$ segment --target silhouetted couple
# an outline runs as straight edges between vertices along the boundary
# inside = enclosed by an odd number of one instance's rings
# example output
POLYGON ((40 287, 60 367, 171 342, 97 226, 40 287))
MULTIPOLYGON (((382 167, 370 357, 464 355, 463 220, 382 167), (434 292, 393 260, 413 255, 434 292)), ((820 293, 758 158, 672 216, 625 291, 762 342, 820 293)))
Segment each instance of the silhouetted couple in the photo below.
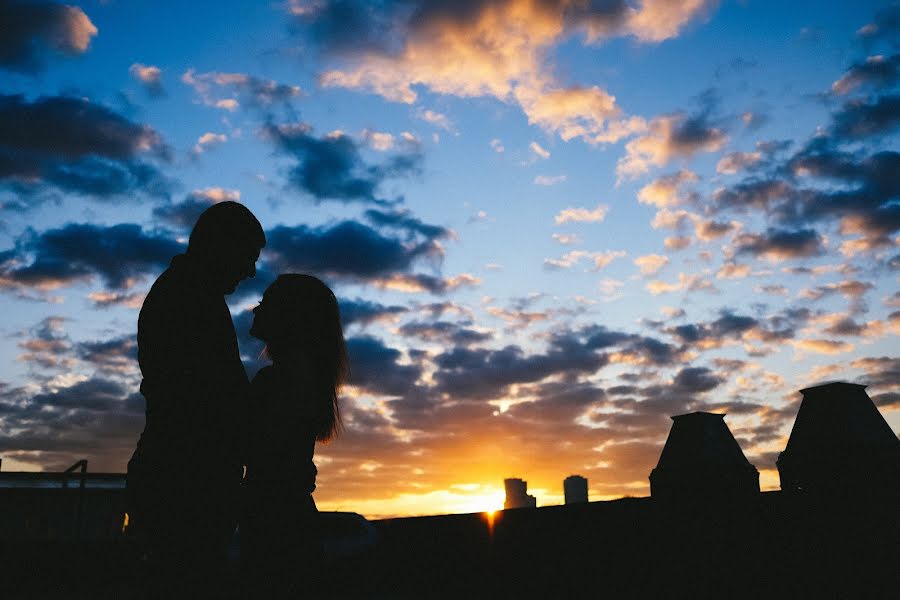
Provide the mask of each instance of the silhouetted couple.
POLYGON ((140 390, 146 401, 146 425, 127 468, 129 531, 145 546, 151 596, 219 597, 226 577, 226 553, 239 519, 241 532, 242 582, 252 596, 264 597, 309 592, 321 559, 321 539, 312 492, 315 488, 314 444, 333 437, 339 425, 337 393, 347 374, 347 361, 337 302, 332 291, 315 276, 296 274, 282 274, 266 291, 255 312, 250 334, 266 343, 265 355, 272 361, 249 382, 240 357, 231 313, 222 296, 232 293, 243 279, 255 276, 255 263, 266 242, 261 225, 249 210, 236 202, 223 202, 206 209, 191 232, 187 253, 174 257, 168 269, 154 283, 143 304, 138 323, 138 356, 143 378, 140 390))

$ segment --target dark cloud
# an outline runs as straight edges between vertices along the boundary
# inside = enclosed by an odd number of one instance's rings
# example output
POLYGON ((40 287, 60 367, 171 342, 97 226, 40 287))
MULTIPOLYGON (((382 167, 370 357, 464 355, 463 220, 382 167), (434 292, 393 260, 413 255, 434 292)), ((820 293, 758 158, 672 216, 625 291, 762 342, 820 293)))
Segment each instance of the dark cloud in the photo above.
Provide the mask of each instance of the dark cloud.
POLYGON ((537 400, 518 403, 508 408, 507 415, 518 421, 532 421, 543 426, 572 424, 576 419, 592 408, 598 407, 604 404, 606 399, 606 394, 603 389, 590 384, 562 382, 550 382, 540 386, 535 392, 540 396, 537 400))
POLYGON ((301 225, 292 227, 279 225, 267 232, 267 245, 264 251, 266 263, 276 272, 312 272, 360 278, 372 278, 409 270, 416 261, 425 258, 437 258, 441 256, 441 250, 434 240, 427 239, 416 242, 406 242, 383 235, 374 229, 354 221, 344 221, 330 226, 312 227, 301 225))
POLYGON ((862 236, 845 242, 841 249, 849 254, 892 245, 893 234, 900 229, 900 206, 896 202, 900 189, 900 153, 890 150, 868 152, 857 143, 868 137, 889 132, 900 125, 900 96, 887 95, 873 100, 856 100, 846 103, 833 114, 830 123, 792 154, 777 161, 773 155, 763 171, 752 174, 739 182, 715 191, 710 209, 715 213, 732 211, 762 213, 775 226, 764 234, 745 233, 737 238, 739 249, 752 254, 766 254, 771 257, 812 256, 822 250, 819 236, 812 229, 812 225, 838 223, 840 234, 862 236))
POLYGON ((552 338, 554 343, 571 345, 578 336, 584 336, 586 346, 592 350, 606 350, 617 349, 616 355, 618 360, 644 365, 664 366, 671 364, 679 358, 681 350, 677 347, 654 338, 617 331, 613 331, 603 326, 588 326, 574 334, 568 333, 558 334, 552 338))
POLYGON ((895 54, 887 57, 880 55, 870 56, 863 62, 853 64, 844 75, 832 85, 832 93, 843 95, 860 88, 871 88, 876 90, 893 86, 900 80, 900 54, 895 54))
POLYGON ((718 190, 713 194, 713 199, 720 208, 741 210, 754 209, 766 209, 776 202, 793 196, 795 190, 787 183, 782 181, 769 179, 754 179, 746 180, 732 186, 718 190))
POLYGON ((874 388, 881 388, 896 389, 897 383, 900 379, 900 358, 883 356, 881 357, 868 357, 859 359, 852 361, 851 366, 864 371, 865 375, 860 378, 860 383, 868 384, 874 388))
POLYGON ((811 229, 789 230, 770 228, 761 234, 744 233, 735 237, 734 246, 737 254, 748 254, 773 260, 783 260, 801 258, 821 255, 824 251, 823 240, 817 232, 811 229))
POLYGON ((356 300, 344 299, 339 300, 341 318, 344 327, 355 324, 364 326, 379 321, 392 319, 408 311, 407 307, 395 305, 386 306, 376 302, 357 298, 356 300))
POLYGON ((388 396, 402 396, 413 391, 421 374, 421 368, 413 364, 399 364, 403 354, 398 350, 387 346, 379 339, 369 336, 357 336, 346 339, 351 372, 350 384, 372 394, 388 396))
POLYGON ((34 73, 42 68, 46 55, 54 52, 71 55, 79 54, 86 51, 91 39, 98 32, 85 13, 79 8, 53 2, 21 0, 4 0, 0 5, 0 68, 27 73, 34 73))
MULTIPOLYGON (((309 5, 306 10, 295 14, 295 26, 318 48, 337 55, 372 54, 390 56, 400 53, 410 36, 425 35, 441 26, 463 29, 472 25, 487 11, 509 12, 514 9, 514 0, 472 0, 450 1, 416 0, 384 0, 374 3, 361 0, 330 0, 309 5)), ((561 21, 567 33, 581 33, 592 39, 623 32, 629 18, 635 14, 635 8, 625 0, 609 0, 585 2, 573 2, 569 0, 544 0, 531 7, 537 19, 547 19, 553 22, 561 21)))
POLYGON ((298 86, 281 83, 243 73, 216 72, 196 73, 194 69, 189 69, 181 77, 182 82, 192 87, 204 104, 233 111, 241 104, 265 111, 268 117, 272 105, 279 105, 286 109, 286 113, 289 118, 296 118, 291 101, 302 94, 298 86))
POLYGON ((889 134, 896 130, 900 125, 900 95, 884 95, 872 101, 864 100, 854 100, 845 104, 833 115, 833 134, 841 139, 857 140, 889 134))
POLYGON ((700 114, 679 118, 666 143, 673 154, 689 156, 703 149, 723 143, 727 138, 723 131, 712 124, 708 113, 704 112, 700 114))
POLYGON ((56 96, 39 98, 31 103, 20 95, 0 96, 0 182, 26 198, 37 193, 54 189, 86 195, 101 199, 133 193, 164 197, 168 194, 169 183, 156 167, 139 159, 141 155, 149 154, 164 159, 168 152, 157 133, 150 127, 137 124, 105 107, 80 98, 56 96))
POLYGON ((494 335, 489 331, 480 331, 455 323, 447 321, 432 321, 428 322, 411 322, 403 324, 397 331, 405 337, 413 337, 432 342, 441 342, 455 346, 466 346, 492 340, 494 335))
POLYGON ((525 354, 520 346, 510 345, 498 350, 474 348, 455 347, 434 357, 433 362, 439 369, 434 375, 436 391, 453 399, 488 399, 500 397, 509 385, 538 382, 552 375, 557 375, 569 378, 592 374, 608 363, 608 357, 591 347, 584 335, 571 333, 554 337, 545 353, 525 354))
POLYGON ((365 212, 365 217, 376 226, 390 228, 406 232, 410 238, 418 234, 430 239, 440 239, 450 237, 453 232, 443 227, 426 223, 415 217, 407 210, 381 211, 383 210, 370 209, 365 212))
POLYGON ((144 399, 136 391, 137 383, 127 384, 102 377, 94 377, 63 388, 43 390, 36 394, 29 395, 22 390, 14 391, 15 395, 5 393, 0 405, 0 452, 11 458, 61 470, 69 465, 77 458, 87 458, 95 471, 122 472, 144 422, 144 399))
MULTIPOLYGON (((702 348, 716 348, 730 341, 774 343, 794 338, 798 330, 810 320, 812 313, 806 309, 789 309, 765 318, 759 318, 737 314, 727 309, 720 312, 719 317, 711 321, 690 323, 666 328, 662 331, 672 336, 681 343, 689 346, 693 349, 702 348)), ((734 370, 739 368, 744 364, 739 361, 723 361, 720 365, 723 369, 734 370)))
POLYGON ((132 334, 110 339, 78 342, 75 347, 75 353, 79 358, 95 367, 98 371, 107 373, 114 372, 125 373, 134 372, 138 365, 136 335, 132 334))
POLYGON ((872 21, 860 28, 857 32, 858 37, 868 46, 873 45, 881 41, 886 41, 895 48, 900 47, 900 12, 900 3, 894 2, 889 5, 879 10, 875 15, 872 21))
POLYGON ((878 406, 884 408, 892 408, 900 406, 900 393, 896 392, 884 392, 886 393, 875 394, 871 397, 872 401, 878 406))
POLYGON ((184 247, 163 232, 146 232, 137 224, 121 224, 107 227, 99 225, 70 223, 60 228, 39 233, 29 230, 18 239, 14 251, 4 253, 0 262, 0 288, 47 290, 98 277, 106 289, 124 291, 149 274, 161 271, 175 254, 183 251, 184 247))
POLYGON ((217 187, 209 187, 204 189, 197 189, 188 194, 181 202, 157 205, 153 210, 153 217, 186 231, 190 231, 201 214, 213 204, 224 201, 240 201, 240 190, 217 187))
POLYGON ((160 205, 153 208, 153 217, 159 220, 184 230, 188 230, 192 229, 197 220, 202 213, 213 204, 210 200, 200 195, 192 193, 183 200, 177 203, 160 205))
POLYGON ((709 391, 720 385, 724 380, 716 375, 709 369, 704 367, 686 367, 678 372, 674 378, 672 384, 675 391, 682 393, 700 393, 709 391))
POLYGON ((367 164, 362 155, 360 144, 348 135, 338 132, 319 137, 311 135, 309 126, 303 125, 268 125, 265 130, 280 152, 293 158, 296 162, 288 171, 289 184, 312 197, 315 201, 332 200, 344 202, 360 202, 380 204, 389 204, 401 201, 402 197, 387 199, 382 196, 381 187, 388 180, 416 175, 421 172, 422 155, 418 148, 394 155, 380 164, 367 164))
POLYGON ((47 316, 30 329, 27 336, 18 342, 18 346, 24 352, 17 359, 43 370, 71 367, 74 362, 70 355, 72 344, 64 329, 64 318, 57 316, 47 316))
POLYGON ((401 8, 407 5, 410 14, 417 3, 389 0, 373 4, 362 0, 333 0, 313 5, 312 10, 304 11, 296 16, 296 24, 304 30, 305 36, 317 46, 328 52, 340 54, 351 54, 359 52, 382 52, 387 54, 399 50, 403 34, 401 8))

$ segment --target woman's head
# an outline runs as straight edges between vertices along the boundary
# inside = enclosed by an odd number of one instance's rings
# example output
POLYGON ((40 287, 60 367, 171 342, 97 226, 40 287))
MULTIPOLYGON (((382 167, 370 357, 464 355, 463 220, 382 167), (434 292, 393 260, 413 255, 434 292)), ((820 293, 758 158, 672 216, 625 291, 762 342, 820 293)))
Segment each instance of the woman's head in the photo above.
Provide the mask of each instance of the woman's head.
POLYGON ((250 334, 266 343, 266 353, 275 363, 302 363, 312 376, 316 398, 323 398, 323 404, 318 412, 324 417, 317 437, 321 440, 330 439, 339 426, 337 395, 348 374, 348 364, 338 305, 333 293, 319 278, 304 274, 282 274, 267 289, 260 304, 253 310, 254 318, 250 334))

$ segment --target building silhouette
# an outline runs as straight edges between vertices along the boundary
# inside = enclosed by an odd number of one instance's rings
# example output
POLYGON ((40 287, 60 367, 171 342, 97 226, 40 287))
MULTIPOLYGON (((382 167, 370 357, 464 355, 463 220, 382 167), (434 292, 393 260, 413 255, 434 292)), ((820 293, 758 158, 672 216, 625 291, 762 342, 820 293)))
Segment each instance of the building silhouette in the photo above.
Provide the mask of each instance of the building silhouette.
POLYGON ((724 415, 704 412, 695 412, 671 417, 673 424, 657 465, 650 473, 651 496, 656 499, 667 501, 736 499, 753 497, 759 494, 759 472, 746 458, 724 421, 724 415))
POLYGON ((587 479, 578 475, 571 475, 564 480, 564 492, 565 504, 585 503, 588 502, 588 483, 587 479))
POLYGON ((842 382, 834 382, 800 390, 803 398, 786 447, 777 460, 782 490, 791 493, 825 494, 834 493, 863 494, 867 493, 900 495, 900 442, 865 391, 865 385, 842 382))
POLYGON ((506 496, 504 504, 504 509, 536 507, 536 499, 534 496, 527 494, 527 482, 521 479, 515 478, 509 478, 504 480, 506 496))

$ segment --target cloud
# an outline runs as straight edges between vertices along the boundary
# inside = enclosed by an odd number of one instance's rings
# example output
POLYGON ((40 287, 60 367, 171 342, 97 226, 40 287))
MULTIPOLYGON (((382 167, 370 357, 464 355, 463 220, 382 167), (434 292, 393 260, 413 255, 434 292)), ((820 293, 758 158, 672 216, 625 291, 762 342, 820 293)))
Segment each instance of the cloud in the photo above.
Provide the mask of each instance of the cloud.
POLYGON ((102 309, 114 306, 121 306, 132 309, 141 309, 145 295, 137 292, 119 292, 95 291, 88 294, 88 299, 93 303, 94 307, 102 309))
POLYGON ((289 108, 292 100, 301 95, 301 89, 297 86, 286 84, 241 73, 215 72, 198 73, 193 69, 189 69, 181 76, 181 81, 193 89, 202 104, 233 111, 243 104, 256 108, 267 108, 275 104, 280 104, 289 108), (231 94, 226 98, 219 97, 220 93, 231 94))
POLYGON ((852 100, 843 105, 839 111, 833 115, 833 134, 839 138, 851 140, 859 140, 871 137, 886 135, 896 130, 900 124, 900 95, 884 95, 872 101, 864 100, 852 100))
POLYGON ((160 97, 165 95, 165 91, 162 84, 162 73, 159 67, 151 65, 146 65, 139 63, 134 63, 129 68, 129 72, 144 88, 151 97, 160 97))
POLYGON ((341 319, 343 326, 358 325, 365 326, 376 322, 393 320, 408 312, 408 307, 393 305, 387 306, 373 301, 361 299, 339 299, 341 319))
POLYGON ((900 381, 900 358, 883 356, 881 357, 868 357, 856 359, 850 363, 853 368, 863 370, 866 374, 862 381, 876 388, 886 387, 895 389, 897 381, 900 381))
POLYGON ((723 174, 734 174, 747 169, 757 164, 762 158, 762 152, 756 151, 754 152, 733 152, 726 155, 717 162, 716 171, 723 174))
POLYGON ((87 51, 92 38, 97 34, 97 29, 81 8, 45 1, 7 0, 0 5, 0 68, 27 73, 34 73, 42 69, 45 57, 50 51, 71 55, 81 54, 87 51))
POLYGON ((711 241, 718 239, 731 232, 740 230, 742 226, 738 221, 724 222, 716 221, 711 219, 707 220, 697 218, 694 220, 695 234, 698 239, 705 242, 711 241))
POLYGON ((597 87, 567 86, 557 81, 546 56, 550 47, 575 33, 583 33, 591 44, 616 35, 632 35, 642 42, 657 42, 675 36, 687 22, 703 14, 711 3, 694 0, 667 2, 647 0, 634 7, 622 2, 604 4, 554 0, 536 3, 529 0, 477 0, 458 5, 420 0, 411 2, 388 2, 376 9, 357 1, 321 2, 294 13, 299 24, 326 53, 340 59, 340 66, 323 72, 319 82, 325 86, 368 90, 394 102, 415 103, 419 97, 414 87, 421 85, 436 93, 465 97, 492 96, 504 101, 516 101, 531 122, 570 139, 577 136, 595 144, 616 141, 637 127, 635 120, 622 120, 614 97, 597 87))
POLYGON ((669 258, 662 255, 650 254, 638 257, 633 261, 635 265, 639 267, 641 274, 645 276, 651 276, 657 274, 669 262, 669 258))
POLYGON ((820 354, 834 355, 849 352, 854 349, 854 345, 843 341, 823 339, 808 339, 804 340, 792 340, 791 342, 794 347, 800 350, 820 354))
POLYGON ((720 279, 741 279, 751 275, 751 269, 749 265, 744 265, 731 262, 724 262, 716 273, 716 277, 720 279))
POLYGON ((534 178, 533 183, 537 185, 546 186, 552 186, 566 181, 568 176, 564 175, 556 175, 552 176, 548 175, 539 175, 534 178))
POLYGON ((72 456, 86 457, 98 472, 122 472, 144 422, 144 400, 130 385, 96 375, 92 378, 83 377, 78 380, 62 386, 44 386, 37 392, 15 391, 17 398, 14 404, 0 404, 0 428, 5 432, 0 438, 0 451, 6 457, 60 471, 71 464, 72 456))
POLYGON ((569 222, 602 222, 609 210, 608 205, 597 205, 596 209, 591 210, 586 208, 575 207, 571 207, 564 209, 557 214, 554 218, 555 224, 560 225, 569 222))
MULTIPOLYGON (((892 234, 900 228, 900 209, 893 200, 900 191, 900 152, 880 151, 868 155, 857 147, 844 148, 847 143, 853 144, 855 140, 838 137, 833 131, 841 129, 832 123, 826 133, 819 132, 793 154, 770 165, 766 174, 755 174, 734 185, 718 189, 713 194, 712 212, 733 211, 744 213, 759 211, 781 228, 808 229, 814 224, 838 221, 840 235, 855 235, 863 237, 843 240, 839 247, 844 254, 849 256, 893 245, 892 234)), ((842 114, 839 110, 833 117, 839 121, 842 114)))
POLYGON ((371 284, 379 288, 408 293, 414 293, 429 292, 435 294, 443 294, 462 287, 476 287, 482 283, 480 279, 468 273, 464 273, 446 278, 437 276, 419 273, 396 273, 374 279, 371 284))
POLYGON ((674 211, 664 208, 657 211, 651 224, 654 229, 659 229, 682 230, 690 219, 696 217, 685 210, 678 210, 674 211))
POLYGON ((686 292, 705 291, 716 293, 719 291, 711 281, 707 279, 703 274, 688 275, 682 272, 678 274, 678 282, 669 283, 659 280, 654 280, 647 283, 646 288, 651 294, 656 295, 663 293, 682 291, 686 292))
POLYGON ((896 48, 898 44, 897 40, 900 33, 900 4, 893 2, 891 4, 879 10, 872 21, 860 28, 857 32, 858 37, 866 44, 870 45, 882 40, 887 40, 896 48))
POLYGON ((606 267, 614 260, 626 256, 626 251, 614 251, 592 252, 579 250, 575 250, 567 253, 558 259, 545 259, 543 264, 546 269, 554 270, 559 269, 567 269, 584 260, 588 260, 594 263, 591 271, 597 271, 606 267))
POLYGON ((372 394, 386 396, 401 396, 410 392, 421 375, 421 370, 417 365, 399 363, 402 356, 400 351, 387 346, 380 340, 371 336, 355 336, 347 339, 346 343, 351 372, 350 384, 372 394))
POLYGON ((638 198, 641 203, 654 205, 658 208, 672 207, 680 204, 684 201, 684 197, 678 191, 683 184, 697 182, 700 177, 692 171, 684 169, 674 173, 660 177, 640 189, 638 193, 638 198))
POLYGON ((459 399, 489 399, 501 397, 509 385, 538 382, 555 374, 588 374, 594 372, 606 363, 605 357, 591 349, 584 340, 571 337, 558 337, 552 341, 550 347, 543 353, 527 355, 517 345, 510 345, 498 350, 456 347, 434 357, 433 363, 440 369, 433 376, 437 393, 459 399))
POLYGON ((29 331, 29 336, 22 339, 17 344, 23 352, 16 359, 44 370, 62 368, 71 369, 74 362, 70 355, 72 348, 72 343, 65 331, 64 326, 65 318, 58 316, 50 316, 44 318, 29 331))
POLYGON ((454 236, 453 232, 445 227, 426 223, 412 215, 407 209, 384 211, 377 209, 370 209, 364 212, 365 218, 377 226, 392 229, 404 233, 408 239, 414 238, 417 234, 433 240, 450 238, 454 236))
POLYGON ((213 204, 224 201, 240 201, 241 195, 240 190, 217 187, 210 187, 202 189, 197 189, 192 192, 180 202, 172 204, 163 204, 153 207, 153 217, 181 229, 190 231, 201 214, 213 204))
POLYGON ((226 134, 218 134, 210 132, 207 132, 199 137, 193 149, 194 154, 198 155, 210 149, 224 144, 228 138, 226 134))
POLYGON ((445 115, 439 112, 430 110, 418 110, 416 113, 417 118, 442 129, 449 131, 453 131, 453 126, 449 118, 445 115))
POLYGON ((293 125, 266 125, 265 133, 274 143, 278 151, 296 161, 288 170, 289 185, 312 197, 315 201, 334 200, 342 202, 363 202, 379 204, 398 202, 401 198, 390 200, 381 197, 379 189, 386 180, 417 175, 421 170, 422 157, 420 149, 416 146, 394 155, 379 164, 367 164, 362 157, 358 143, 348 135, 338 132, 315 138, 306 124, 293 125))
POLYGON ((373 149, 384 152, 392 149, 395 143, 395 139, 393 135, 387 132, 380 132, 367 129, 363 131, 363 137, 373 149))
POLYGON ((490 146, 495 152, 499 153, 503 153, 506 149, 500 139, 495 138, 490 141, 490 146))
POLYGON ((405 337, 412 337, 431 342, 439 342, 454 347, 467 346, 491 340, 495 336, 489 331, 480 331, 460 324, 447 321, 434 321, 424 322, 416 321, 403 324, 398 329, 398 333, 405 337))
POLYGON ((162 270, 174 255, 183 251, 184 247, 163 232, 146 232, 137 224, 121 224, 107 227, 93 224, 70 223, 59 228, 37 233, 30 229, 18 239, 14 249, 0 254, 0 289, 17 290, 30 289, 48 291, 99 277, 106 290, 121 291, 129 289, 147 275, 162 270))
POLYGON ((736 255, 748 254, 758 257, 763 257, 774 262, 820 255, 824 253, 823 239, 816 231, 810 229, 792 230, 769 228, 762 234, 744 233, 735 237, 734 244, 736 255))
POLYGON ((786 310, 764 318, 760 318, 739 314, 730 309, 722 309, 715 320, 683 324, 664 328, 664 332, 672 336, 681 343, 695 349, 704 350, 719 348, 731 342, 742 342, 746 345, 752 342, 761 342, 767 344, 780 344, 795 337, 798 330, 810 320, 812 314, 807 310, 786 310))
POLYGON ((834 94, 845 95, 859 88, 871 88, 878 89, 890 87, 900 81, 900 54, 894 54, 888 57, 881 55, 870 56, 863 62, 852 65, 844 75, 832 84, 831 89, 834 94))
POLYGON ((542 147, 536 142, 531 142, 529 145, 529 149, 537 156, 543 159, 547 159, 551 156, 550 152, 546 150, 542 147))
POLYGON ((266 232, 268 242, 264 252, 264 263, 271 272, 312 272, 334 277, 364 280, 377 280, 386 286, 395 277, 400 278, 393 281, 432 287, 439 285, 436 281, 429 281, 425 275, 422 279, 415 279, 410 272, 414 264, 422 260, 439 260, 444 253, 437 241, 436 236, 403 240, 387 236, 370 227, 355 221, 343 221, 329 226, 311 227, 303 224, 295 226, 278 225, 266 232))
POLYGON ((75 352, 79 359, 93 366, 97 371, 105 373, 136 374, 138 369, 137 341, 134 335, 127 335, 109 339, 78 342, 75 347, 75 352))
POLYGON ((137 194, 164 197, 168 194, 168 183, 154 165, 139 160, 141 156, 167 157, 168 151, 157 132, 148 126, 135 123, 103 106, 84 99, 58 96, 41 97, 31 103, 20 95, 0 95, 0 182, 27 196, 50 188, 100 199, 137 194))
POLYGON ((626 143, 626 156, 620 159, 616 169, 619 179, 633 178, 648 172, 651 166, 663 166, 676 158, 689 158, 700 152, 714 152, 720 150, 728 140, 727 135, 720 129, 712 125, 705 114, 689 116, 682 112, 657 117, 650 122, 648 133, 626 143))
POLYGON ((692 241, 690 237, 684 236, 672 236, 664 238, 664 246, 670 250, 681 250, 690 246, 692 241))
POLYGON ((577 234, 566 234, 554 233, 551 237, 558 242, 563 245, 570 245, 583 243, 581 239, 577 234))

